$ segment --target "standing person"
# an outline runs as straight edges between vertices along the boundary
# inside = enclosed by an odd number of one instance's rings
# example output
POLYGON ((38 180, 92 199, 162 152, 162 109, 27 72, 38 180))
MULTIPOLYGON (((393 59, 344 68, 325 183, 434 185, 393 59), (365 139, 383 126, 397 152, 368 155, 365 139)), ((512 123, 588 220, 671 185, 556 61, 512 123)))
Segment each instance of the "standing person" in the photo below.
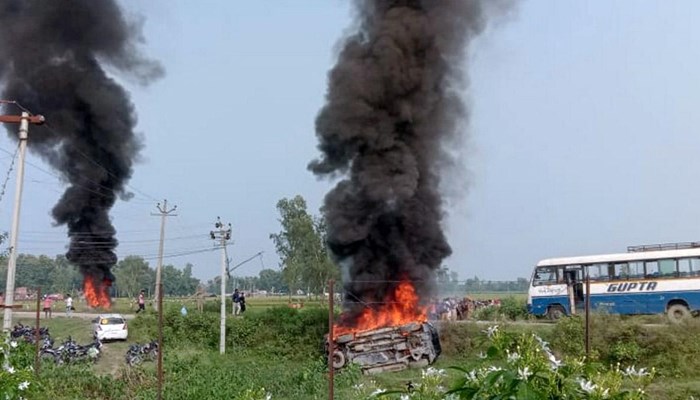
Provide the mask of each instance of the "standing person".
POLYGON ((240 313, 242 314, 246 309, 245 296, 244 292, 240 292, 239 300, 238 302, 240 309, 240 313))
POLYGON ((73 300, 70 294, 68 294, 67 293, 65 303, 66 301, 66 315, 67 317, 71 317, 72 316, 73 306, 73 300))
POLYGON ((52 318, 52 301, 50 297, 44 294, 43 299, 43 309, 45 316, 45 318, 52 318))
POLYGON ((145 312, 145 291, 143 290, 142 289, 138 297, 138 311, 137 309, 136 313, 143 311, 145 312))
POLYGON ((239 315, 241 312, 241 304, 240 302, 241 294, 239 291, 239 289, 235 289, 232 297, 233 303, 233 315, 239 315))

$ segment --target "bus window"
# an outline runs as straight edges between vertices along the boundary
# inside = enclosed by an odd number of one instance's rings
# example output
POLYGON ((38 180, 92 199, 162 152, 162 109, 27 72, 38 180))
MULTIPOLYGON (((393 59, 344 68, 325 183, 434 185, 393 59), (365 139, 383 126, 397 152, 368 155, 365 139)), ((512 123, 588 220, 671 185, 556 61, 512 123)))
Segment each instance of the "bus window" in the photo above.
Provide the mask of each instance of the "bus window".
POLYGON ((608 268, 608 264, 593 264, 588 267, 589 274, 590 280, 609 280, 610 277, 608 268))
POLYGON ((635 262, 630 262, 628 263, 629 269, 629 277, 633 279, 639 279, 644 277, 644 263, 640 261, 633 261, 635 262))
POLYGON ((660 275, 659 270, 659 265, 658 261, 649 261, 645 262, 645 277, 648 278, 655 278, 659 276, 660 275))
POLYGON ((659 269, 660 275, 666 277, 675 276, 676 274, 676 260, 672 259, 665 259, 663 260, 659 260, 659 269))
POLYGON ((690 274, 693 275, 700 275, 700 258, 691 258, 690 261, 690 274))
POLYGON ((535 274, 533 280, 533 285, 537 286, 542 285, 549 285, 557 283, 557 278, 556 267, 541 267, 536 269, 535 274))
POLYGON ((567 284, 575 282, 582 282, 582 267, 579 265, 568 265, 566 266, 560 266, 558 274, 558 282, 567 284))
POLYGON ((680 258, 682 259, 678 259, 678 268, 679 276, 683 277, 691 275, 692 270, 691 265, 691 259, 687 258, 680 258))
POLYGON ((618 263, 614 264, 614 278, 612 279, 625 279, 623 280, 629 279, 630 273, 630 269, 628 263, 618 263))

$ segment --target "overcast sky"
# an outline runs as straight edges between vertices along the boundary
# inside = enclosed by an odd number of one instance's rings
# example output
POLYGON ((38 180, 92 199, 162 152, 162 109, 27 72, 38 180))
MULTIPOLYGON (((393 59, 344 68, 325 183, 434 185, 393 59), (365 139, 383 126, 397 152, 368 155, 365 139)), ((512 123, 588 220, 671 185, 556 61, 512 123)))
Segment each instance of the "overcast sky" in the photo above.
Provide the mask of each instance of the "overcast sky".
MULTIPOLYGON (((543 258, 625 251, 626 245, 698 240, 700 153, 700 76, 700 1, 537 1, 521 1, 518 8, 482 35, 465 65, 472 82, 465 96, 472 109, 468 143, 462 151, 467 172, 460 179, 470 187, 464 196, 450 200, 446 229, 454 254, 444 262, 463 279, 476 275, 484 279, 503 280, 530 275, 533 264, 543 258)), ((316 180, 305 167, 317 155, 313 121, 323 103, 327 72, 334 63, 337 42, 351 24, 349 0, 174 1, 122 2, 132 17, 144 17, 144 52, 162 62, 168 74, 146 89, 124 80, 138 112, 145 148, 130 185, 136 197, 118 204, 112 213, 120 242, 119 255, 142 254, 155 266, 160 219, 152 216, 156 201, 165 198, 178 206, 178 216, 167 220, 166 256, 212 248, 208 235, 217 216, 233 224, 235 242, 229 251, 235 263, 264 250, 263 265, 258 259, 241 267, 236 274, 255 275, 263 266, 277 268, 278 260, 268 234, 279 230, 275 205, 279 198, 301 194, 316 214, 330 183, 316 180)), ((65 228, 53 227, 49 212, 64 188, 47 166, 31 155, 26 170, 19 252, 54 255, 65 252, 65 228)), ((218 273, 220 256, 216 251, 165 259, 179 267, 192 261, 197 277, 207 280, 218 273)), ((0 230, 10 230, 15 171, 0 202, 0 230)), ((4 179, 11 157, 0 153, 0 179, 4 179)), ((16 144, 3 135, 0 148, 12 152, 16 144)))

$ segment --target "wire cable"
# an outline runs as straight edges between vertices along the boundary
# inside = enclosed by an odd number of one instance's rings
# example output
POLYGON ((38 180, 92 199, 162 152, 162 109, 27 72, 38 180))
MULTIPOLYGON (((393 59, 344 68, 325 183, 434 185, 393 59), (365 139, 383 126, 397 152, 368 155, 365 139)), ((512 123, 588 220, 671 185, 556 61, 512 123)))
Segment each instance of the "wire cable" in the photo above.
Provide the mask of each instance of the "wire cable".
POLYGON ((18 154, 20 148, 20 144, 18 141, 17 147, 13 155, 12 154, 12 159, 4 180, 4 181, 0 190, 0 202, 1 202, 4 196, 6 191, 7 183, 8 183, 10 178, 11 172, 13 170, 14 164, 18 154))

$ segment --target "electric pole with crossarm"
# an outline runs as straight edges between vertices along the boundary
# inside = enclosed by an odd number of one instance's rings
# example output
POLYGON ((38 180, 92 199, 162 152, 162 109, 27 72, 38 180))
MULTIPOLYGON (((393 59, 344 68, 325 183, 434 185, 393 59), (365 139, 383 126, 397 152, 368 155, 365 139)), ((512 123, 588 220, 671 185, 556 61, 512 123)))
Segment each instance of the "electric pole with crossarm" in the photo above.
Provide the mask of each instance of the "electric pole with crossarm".
POLYGON ((227 242, 231 237, 232 228, 230 223, 228 224, 228 228, 226 228, 218 216, 215 225, 216 230, 210 232, 211 240, 219 240, 222 249, 221 274, 221 304, 220 327, 220 353, 224 355, 225 351, 226 309, 225 303, 226 299, 226 283, 227 261, 228 261, 226 248, 227 242))
POLYGON ((160 293, 162 270, 164 246, 165 224, 166 218, 170 216, 178 216, 174 213, 177 208, 177 204, 168 210, 167 199, 164 199, 162 207, 160 203, 157 204, 158 213, 151 213, 152 216, 161 216, 160 238, 159 247, 159 251, 156 270, 156 277, 155 296, 156 302, 153 307, 158 308, 158 301, 160 293))
MULTIPOLYGON (((19 224, 21 201, 23 187, 24 171, 24 162, 26 151, 29 124, 40 125, 46 121, 42 115, 31 115, 27 112, 22 112, 20 116, 14 115, 0 115, 0 123, 10 123, 19 124, 19 151, 15 194, 13 216, 10 237, 10 243, 7 273, 3 322, 3 331, 9 331, 12 326, 12 313, 14 305, 14 290, 17 253, 17 247, 19 224)), ((12 103, 7 101, 2 101, 2 103, 12 103)))

